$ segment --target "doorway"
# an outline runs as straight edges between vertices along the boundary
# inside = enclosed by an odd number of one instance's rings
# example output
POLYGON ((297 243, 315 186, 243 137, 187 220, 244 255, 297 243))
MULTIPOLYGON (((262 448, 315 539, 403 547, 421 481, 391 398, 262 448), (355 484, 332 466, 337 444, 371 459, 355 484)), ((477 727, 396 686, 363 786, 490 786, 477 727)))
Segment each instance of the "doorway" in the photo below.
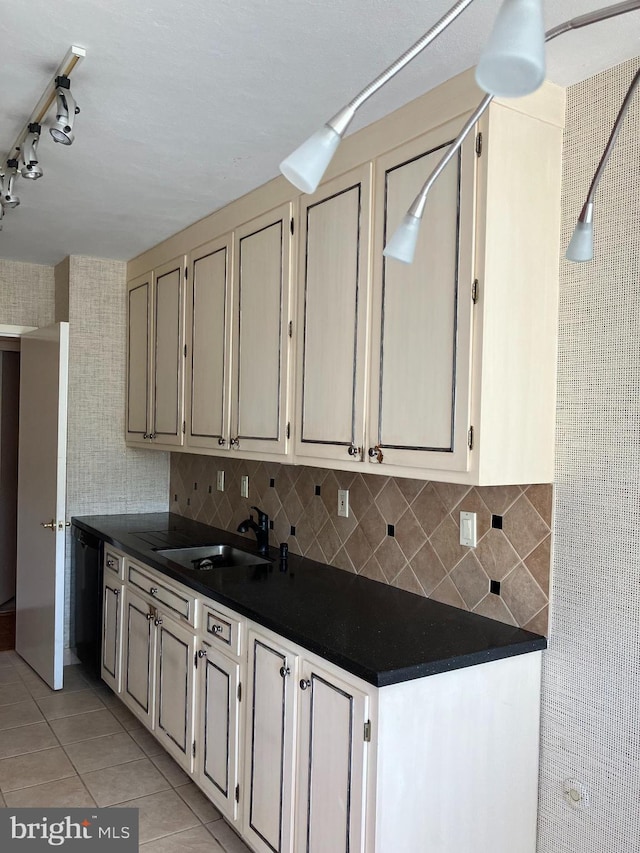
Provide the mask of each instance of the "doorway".
POLYGON ((20 339, 15 337, 0 337, 0 651, 15 649, 15 606, 16 572, 17 503, 20 365, 20 339))

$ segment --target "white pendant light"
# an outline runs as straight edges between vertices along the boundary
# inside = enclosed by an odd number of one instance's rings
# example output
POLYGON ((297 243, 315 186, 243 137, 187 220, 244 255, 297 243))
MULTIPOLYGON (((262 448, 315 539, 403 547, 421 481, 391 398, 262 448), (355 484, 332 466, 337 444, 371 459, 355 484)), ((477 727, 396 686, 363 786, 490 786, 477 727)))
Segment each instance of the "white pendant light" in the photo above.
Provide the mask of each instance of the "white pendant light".
POLYGON ((341 135, 334 130, 329 124, 325 124, 282 162, 279 168, 283 175, 297 188, 306 193, 313 193, 316 189, 337 149, 341 140, 341 135))
POLYGON ((542 0, 504 0, 487 45, 476 68, 476 81, 481 88, 497 97, 519 97, 532 93, 542 84, 545 78, 545 37, 542 0))
POLYGON ((588 221, 579 219, 576 225, 565 255, 567 260, 574 262, 587 262, 593 260, 593 204, 589 204, 590 209, 588 221))
POLYGON ((386 245, 383 252, 384 256, 393 258, 407 264, 411 264, 414 259, 421 221, 420 217, 407 213, 398 227, 386 245))

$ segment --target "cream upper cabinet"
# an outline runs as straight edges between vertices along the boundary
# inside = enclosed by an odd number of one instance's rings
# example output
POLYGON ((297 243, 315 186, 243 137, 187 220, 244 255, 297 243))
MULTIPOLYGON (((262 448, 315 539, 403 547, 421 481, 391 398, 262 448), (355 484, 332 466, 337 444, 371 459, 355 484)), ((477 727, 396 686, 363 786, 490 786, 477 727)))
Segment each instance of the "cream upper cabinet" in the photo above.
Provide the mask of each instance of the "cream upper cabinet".
POLYGON ((230 428, 230 398, 231 334, 231 289, 232 237, 228 235, 203 246, 190 254, 190 273, 187 290, 187 324, 188 334, 186 378, 186 443, 190 448, 229 448, 230 428))
POLYGON ((295 433, 295 453, 297 457, 313 457, 317 459, 360 460, 364 441, 367 331, 369 296, 369 274, 371 203, 371 168, 368 164, 324 184, 313 196, 304 196, 301 203, 299 245, 299 284, 297 322, 297 373, 295 433))
POLYGON ((231 413, 231 448, 244 453, 259 453, 262 458, 286 455, 289 445, 289 389, 290 341, 289 334, 291 283, 291 233, 293 210, 291 204, 286 204, 237 228, 234 233, 234 309, 232 343, 231 413))
POLYGON ((184 415, 183 396, 184 350, 184 302, 185 258, 181 256, 128 284, 128 371, 126 425, 126 441, 169 448, 183 444, 184 415))
POLYGON ((383 258, 382 251, 421 187, 457 133, 455 128, 444 126, 378 159, 376 166, 376 230, 368 442, 368 458, 378 466, 380 457, 385 464, 466 472, 469 460, 468 433, 470 426, 470 358, 472 306, 475 155, 473 137, 447 167, 430 192, 421 227, 414 263, 410 265, 383 258))

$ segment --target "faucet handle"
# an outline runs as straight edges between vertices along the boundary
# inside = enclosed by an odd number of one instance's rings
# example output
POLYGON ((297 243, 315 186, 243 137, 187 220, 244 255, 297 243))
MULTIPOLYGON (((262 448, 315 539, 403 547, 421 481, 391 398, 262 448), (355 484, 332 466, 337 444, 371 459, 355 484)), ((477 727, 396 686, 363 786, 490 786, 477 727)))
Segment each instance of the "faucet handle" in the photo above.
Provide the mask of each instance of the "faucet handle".
POLYGON ((264 529, 268 528, 269 518, 268 514, 256 506, 252 506, 251 509, 255 510, 257 514, 258 518, 258 525, 264 529))

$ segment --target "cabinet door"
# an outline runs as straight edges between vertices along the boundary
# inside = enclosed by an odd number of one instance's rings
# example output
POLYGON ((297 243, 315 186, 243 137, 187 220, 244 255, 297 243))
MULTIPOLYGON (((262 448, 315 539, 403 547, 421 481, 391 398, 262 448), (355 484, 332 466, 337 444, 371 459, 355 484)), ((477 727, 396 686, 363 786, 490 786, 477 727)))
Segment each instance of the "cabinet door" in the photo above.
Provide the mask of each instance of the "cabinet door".
POLYGON ((235 275, 234 360, 232 387, 232 439, 234 449, 280 455, 288 452, 288 415, 290 342, 288 331, 291 282, 291 234, 292 204, 286 204, 236 229, 234 241, 235 275))
POLYGON ((152 276, 150 273, 127 283, 127 321, 128 325, 127 358, 126 441, 144 443, 150 432, 150 402, 149 369, 151 329, 152 276))
POLYGON ((162 745, 187 772, 191 773, 193 761, 193 725, 195 650, 195 637, 192 631, 179 625, 160 610, 154 623, 157 628, 156 711, 156 734, 162 745))
POLYGON ((369 291, 371 169, 369 164, 325 184, 313 196, 303 196, 300 219, 301 223, 297 336, 298 344, 296 456, 360 461, 364 437, 364 420, 367 330, 369 291))
POLYGON ((364 812, 366 799, 367 745, 364 739, 364 725, 368 718, 369 696, 338 677, 305 661, 301 666, 299 687, 300 691, 298 761, 298 779, 296 817, 296 853, 358 853, 364 850, 365 833, 364 812))
POLYGON ((247 729, 243 801, 244 817, 244 834, 253 848, 261 853, 287 853, 293 848, 293 809, 295 713, 297 658, 286 646, 271 641, 254 632, 249 632, 249 691, 246 723, 247 729))
MULTIPOLYGON (((464 146, 460 155, 451 161, 430 192, 420 230, 415 259, 411 266, 382 256, 382 250, 458 129, 445 126, 378 159, 377 163, 377 226, 375 259, 371 365, 370 446, 381 448, 383 462, 405 466, 467 471, 469 464, 471 322, 472 316, 473 225, 475 158, 472 139, 464 146)), ((380 455, 368 456, 375 465, 380 455)))
POLYGON ((153 438, 157 444, 170 445, 181 445, 183 441, 183 412, 184 318, 184 297, 185 263, 183 256, 155 270, 153 330, 154 349, 153 354, 152 386, 153 438))
POLYGON ((138 716, 149 729, 154 729, 155 657, 156 630, 153 623, 156 609, 126 587, 125 596, 123 631, 123 680, 121 697, 132 711, 138 716))
POLYGON ((231 239, 229 235, 202 247, 191 255, 190 264, 191 271, 187 291, 187 325, 188 329, 186 390, 187 410, 187 442, 188 446, 222 449, 229 448, 230 385, 231 281, 231 239))
POLYGON ((238 803, 236 797, 236 787, 239 782, 239 716, 240 712, 239 689, 240 667, 238 663, 221 654, 207 642, 201 640, 197 645, 199 670, 197 696, 199 720, 196 743, 197 780, 202 789, 221 812, 229 821, 234 822, 238 820, 238 803))
POLYGON ((105 578, 103 593, 101 672, 102 679, 118 694, 122 691, 121 671, 122 673, 122 645, 123 585, 115 580, 105 578))

